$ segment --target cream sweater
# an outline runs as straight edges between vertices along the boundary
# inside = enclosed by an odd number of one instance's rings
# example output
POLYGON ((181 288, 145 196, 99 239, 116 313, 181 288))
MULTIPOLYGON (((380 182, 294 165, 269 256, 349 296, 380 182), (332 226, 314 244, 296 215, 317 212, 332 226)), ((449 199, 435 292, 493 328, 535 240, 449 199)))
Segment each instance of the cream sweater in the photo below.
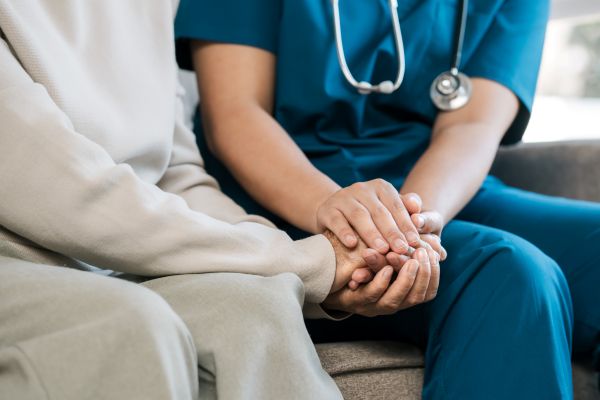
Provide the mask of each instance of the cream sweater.
POLYGON ((249 215, 219 191, 217 184, 205 171, 192 133, 184 126, 181 95, 176 76, 172 22, 176 6, 169 0, 0 0, 0 228, 0 254, 39 261, 50 254, 66 260, 133 274, 151 277, 178 274, 217 272, 237 272, 269 276, 285 272, 296 273, 305 284, 307 303, 318 304, 324 300, 332 284, 335 271, 335 256, 327 239, 320 235, 295 242, 264 219, 249 215))

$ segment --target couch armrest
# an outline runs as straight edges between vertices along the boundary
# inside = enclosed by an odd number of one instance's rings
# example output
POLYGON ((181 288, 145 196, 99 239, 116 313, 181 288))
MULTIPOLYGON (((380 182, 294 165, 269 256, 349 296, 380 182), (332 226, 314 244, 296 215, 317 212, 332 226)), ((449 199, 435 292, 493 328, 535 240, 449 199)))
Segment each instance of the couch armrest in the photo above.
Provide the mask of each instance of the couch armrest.
POLYGON ((493 166, 492 174, 503 180, 507 184, 532 191, 545 194, 600 202, 600 140, 592 141, 577 141, 531 144, 521 144, 501 149, 493 166))

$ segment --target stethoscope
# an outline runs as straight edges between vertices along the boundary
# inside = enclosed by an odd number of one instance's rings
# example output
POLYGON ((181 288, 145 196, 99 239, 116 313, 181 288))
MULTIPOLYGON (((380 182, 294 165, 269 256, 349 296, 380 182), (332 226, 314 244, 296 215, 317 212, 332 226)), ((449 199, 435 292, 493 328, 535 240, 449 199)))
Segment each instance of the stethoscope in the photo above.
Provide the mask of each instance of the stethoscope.
MULTIPOLYGON (((472 84, 470 78, 459 70, 461 61, 468 13, 468 0, 461 0, 461 9, 458 17, 455 35, 455 45, 453 62, 450 70, 439 75, 433 82, 430 89, 431 100, 439 110, 448 111, 460 109, 468 103, 472 94, 472 84)), ((398 56, 398 73, 395 81, 387 80, 375 85, 364 81, 358 82, 351 73, 346 60, 342 39, 339 6, 339 0, 331 0, 333 5, 333 12, 336 44, 338 58, 341 70, 346 80, 361 94, 365 95, 374 93, 391 94, 398 90, 402 84, 406 70, 405 53, 399 18, 397 9, 399 0, 389 0, 395 43, 398 56)))

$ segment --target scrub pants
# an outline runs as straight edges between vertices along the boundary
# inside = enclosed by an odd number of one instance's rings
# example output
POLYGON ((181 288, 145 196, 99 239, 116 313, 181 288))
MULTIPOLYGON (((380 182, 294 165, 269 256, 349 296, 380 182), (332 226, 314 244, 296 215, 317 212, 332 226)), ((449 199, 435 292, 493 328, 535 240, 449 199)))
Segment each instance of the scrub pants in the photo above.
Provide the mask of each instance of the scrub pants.
POLYGON ((250 275, 223 273, 173 276, 150 280, 141 284, 58 266, 40 265, 0 256, 0 400, 35 400, 44 399, 81 400, 88 399, 175 400, 312 399, 342 399, 333 380, 323 370, 302 318, 303 286, 299 278, 291 273, 268 278, 250 275))
POLYGON ((314 341, 325 341, 376 339, 406 340, 421 346, 425 351, 425 380, 423 394, 424 399, 569 399, 573 397, 571 366, 571 353, 592 359, 597 370, 600 366, 600 204, 550 197, 511 188, 492 178, 485 185, 460 215, 444 229, 442 241, 450 256, 441 264, 441 278, 438 296, 431 302, 388 316, 369 318, 354 316, 338 324, 327 321, 306 321, 314 341))

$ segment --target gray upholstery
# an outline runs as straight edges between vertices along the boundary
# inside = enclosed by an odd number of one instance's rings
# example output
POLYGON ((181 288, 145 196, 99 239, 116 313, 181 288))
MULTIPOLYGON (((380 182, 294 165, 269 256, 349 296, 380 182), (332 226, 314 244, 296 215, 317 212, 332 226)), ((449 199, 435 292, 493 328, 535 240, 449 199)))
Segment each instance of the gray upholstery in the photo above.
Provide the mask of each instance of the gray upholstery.
MULTIPOLYGON (((419 350, 409 345, 393 342, 349 342, 321 344, 316 346, 324 367, 334 378, 347 400, 370 399, 419 399, 423 380, 423 358, 419 350)), ((501 150, 493 168, 493 173, 511 185, 541 193, 596 201, 600 201, 600 141, 577 142, 521 145, 501 150)), ((587 367, 575 364, 574 369, 575 399, 580 400, 600 400, 600 394, 597 388, 598 376, 587 367)))
POLYGON ((548 143, 520 145, 501 150, 492 171, 495 175, 514 186, 541 193, 587 200, 600 201, 600 140, 596 141, 583 141, 548 143))

